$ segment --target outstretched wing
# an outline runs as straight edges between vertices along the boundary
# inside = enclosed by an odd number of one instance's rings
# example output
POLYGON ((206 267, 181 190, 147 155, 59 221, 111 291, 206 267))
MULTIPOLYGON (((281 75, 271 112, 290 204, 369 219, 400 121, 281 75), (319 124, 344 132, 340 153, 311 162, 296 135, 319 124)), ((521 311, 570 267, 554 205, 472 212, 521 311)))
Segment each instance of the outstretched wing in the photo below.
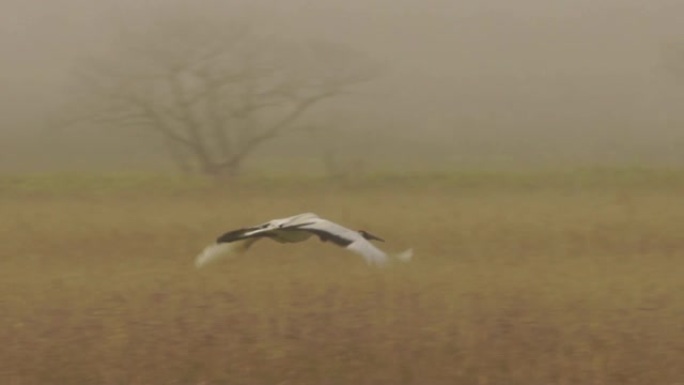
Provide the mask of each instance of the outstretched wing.
POLYGON ((254 237, 268 237, 272 231, 280 229, 285 229, 289 227, 296 227, 305 223, 310 223, 310 219, 320 219, 315 213, 303 213, 291 217, 276 219, 270 221, 259 225, 235 230, 227 232, 222 235, 217 239, 217 243, 227 243, 254 237))
POLYGON ((291 226, 294 229, 308 231, 318 236, 322 241, 331 242, 350 251, 362 256, 368 264, 380 266, 385 264, 388 258, 386 254, 375 246, 358 232, 347 228, 333 222, 319 218, 310 218, 303 223, 291 226))
POLYGON ((233 242, 247 239, 251 238, 255 238, 268 237, 271 232, 278 227, 268 223, 263 225, 254 227, 240 229, 227 232, 218 237, 216 241, 218 243, 229 243, 233 242))
POLYGON ((217 260, 231 256, 235 256, 243 253, 255 242, 265 236, 271 229, 267 227, 268 223, 254 227, 244 228, 230 231, 223 234, 217 238, 215 243, 208 246, 195 258, 195 267, 200 268, 209 263, 217 260))
POLYGON ((312 220, 321 219, 315 213, 307 212, 308 213, 303 213, 290 217, 277 220, 282 227, 287 226, 299 224, 312 220))
POLYGON ((360 238, 345 247, 349 250, 360 255, 365 259, 368 264, 379 266, 384 266, 387 262, 388 258, 386 253, 376 247, 366 239, 360 238))
POLYGON ((235 256, 243 253, 254 243, 261 238, 249 238, 247 239, 224 243, 216 243, 208 246, 195 258, 195 267, 200 268, 207 264, 226 257, 235 256))

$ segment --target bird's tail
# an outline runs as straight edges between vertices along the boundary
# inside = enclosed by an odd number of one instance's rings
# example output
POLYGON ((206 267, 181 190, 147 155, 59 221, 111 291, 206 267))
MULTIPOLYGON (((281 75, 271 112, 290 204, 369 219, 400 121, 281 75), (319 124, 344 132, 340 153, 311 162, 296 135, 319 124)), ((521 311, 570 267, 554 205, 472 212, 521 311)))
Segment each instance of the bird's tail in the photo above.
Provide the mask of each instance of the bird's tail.
POLYGON ((398 253, 394 254, 394 257, 403 262, 407 262, 411 260, 413 256, 413 250, 414 249, 410 248, 408 249, 398 253))
POLYGON ((231 256, 236 256, 245 252, 250 247, 254 240, 248 239, 249 240, 227 243, 216 243, 208 246, 195 258, 195 265, 198 269, 211 262, 231 256))

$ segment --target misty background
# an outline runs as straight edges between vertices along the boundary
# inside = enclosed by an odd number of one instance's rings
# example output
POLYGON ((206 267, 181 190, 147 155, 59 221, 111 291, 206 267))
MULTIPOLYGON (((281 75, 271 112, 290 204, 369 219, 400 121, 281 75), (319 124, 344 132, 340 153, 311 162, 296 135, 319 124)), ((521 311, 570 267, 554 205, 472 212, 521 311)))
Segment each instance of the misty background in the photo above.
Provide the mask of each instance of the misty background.
POLYGON ((125 172, 174 171, 155 133, 148 130, 116 129, 89 124, 65 125, 60 118, 73 96, 75 76, 90 57, 115 59, 114 41, 122 29, 135 28, 140 31, 158 15, 171 11, 197 18, 243 20, 262 35, 297 41, 322 40, 338 43, 364 53, 380 64, 380 75, 339 97, 318 105, 302 117, 302 126, 315 127, 315 132, 300 129, 266 144, 247 160, 247 168, 316 171, 322 167, 324 151, 331 151, 349 165, 365 170, 436 170, 616 166, 681 167, 684 163, 684 56, 678 52, 684 42, 684 4, 677 0, 638 1, 634 0, 516 1, 379 0, 283 1, 110 1, 60 0, 42 3, 7 0, 0 5, 0 173, 13 174, 28 172, 125 172))

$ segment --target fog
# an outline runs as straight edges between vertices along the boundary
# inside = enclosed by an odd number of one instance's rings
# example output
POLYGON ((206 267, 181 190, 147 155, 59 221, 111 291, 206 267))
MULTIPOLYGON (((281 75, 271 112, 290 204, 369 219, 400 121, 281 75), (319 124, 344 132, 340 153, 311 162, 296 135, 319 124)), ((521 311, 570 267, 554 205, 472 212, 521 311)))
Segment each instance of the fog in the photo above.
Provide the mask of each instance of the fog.
MULTIPOLYGON (((374 0, 364 1, 197 1, 189 5, 167 1, 113 1, 57 0, 49 2, 4 1, 0 7, 0 107, 2 115, 0 130, 0 171, 7 173, 90 170, 131 171, 170 167, 152 134, 81 126, 77 128, 58 126, 54 119, 71 93, 74 70, 90 55, 106 56, 115 30, 141 24, 167 9, 180 6, 189 14, 226 15, 226 20, 245 19, 262 33, 294 40, 321 39, 338 42, 366 53, 382 64, 382 75, 354 89, 352 95, 328 103, 304 117, 320 127, 332 127, 339 135, 339 153, 383 168, 408 169, 437 169, 522 167, 543 168, 596 165, 684 166, 684 113, 679 112, 684 101, 684 75, 667 71, 663 58, 671 44, 684 41, 684 6, 679 0, 521 1, 374 0)), ((266 165, 275 160, 281 165, 317 159, 316 147, 306 134, 298 133, 267 144, 249 162, 266 165)))

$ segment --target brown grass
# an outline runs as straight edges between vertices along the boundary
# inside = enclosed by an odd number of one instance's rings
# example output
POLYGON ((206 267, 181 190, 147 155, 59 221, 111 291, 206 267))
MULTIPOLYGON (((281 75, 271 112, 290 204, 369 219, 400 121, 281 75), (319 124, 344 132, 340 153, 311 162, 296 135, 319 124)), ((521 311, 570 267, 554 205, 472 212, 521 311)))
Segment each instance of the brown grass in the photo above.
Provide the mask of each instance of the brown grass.
POLYGON ((78 384, 511 384, 679 384, 684 378, 684 207, 680 185, 553 186, 520 184, 514 187, 483 184, 460 185, 422 180, 420 186, 409 181, 342 188, 313 184, 302 186, 285 183, 198 189, 156 188, 133 183, 127 188, 86 189, 6 188, 0 200, 0 383, 13 385, 78 384), (389 241, 384 247, 396 251, 412 245, 417 252, 413 262, 383 270, 369 269, 359 257, 314 241, 297 245, 257 244, 246 256, 196 271, 192 264, 197 252, 223 230, 309 210, 351 226, 371 230, 389 241))

